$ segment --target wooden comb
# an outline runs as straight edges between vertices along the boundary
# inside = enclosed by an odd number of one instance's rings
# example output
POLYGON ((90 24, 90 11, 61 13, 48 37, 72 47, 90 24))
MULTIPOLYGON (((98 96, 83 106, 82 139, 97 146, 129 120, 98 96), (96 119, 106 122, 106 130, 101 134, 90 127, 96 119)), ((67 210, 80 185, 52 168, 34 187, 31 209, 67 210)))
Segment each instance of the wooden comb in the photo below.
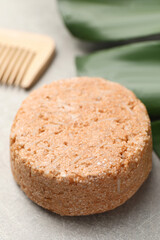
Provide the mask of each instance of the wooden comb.
POLYGON ((6 30, 0 29, 0 83, 3 84, 19 86, 26 89, 31 87, 39 78, 44 71, 48 66, 51 60, 54 55, 55 49, 55 45, 53 40, 47 36, 10 30, 6 30))

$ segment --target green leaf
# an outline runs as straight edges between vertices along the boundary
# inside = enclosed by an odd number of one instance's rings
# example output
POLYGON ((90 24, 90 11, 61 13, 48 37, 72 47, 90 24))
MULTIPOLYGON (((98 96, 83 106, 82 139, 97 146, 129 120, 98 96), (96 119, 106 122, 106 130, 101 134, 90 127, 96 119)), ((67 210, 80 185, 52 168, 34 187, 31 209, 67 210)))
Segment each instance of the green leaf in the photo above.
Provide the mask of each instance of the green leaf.
POLYGON ((160 121, 156 121, 152 122, 152 129, 153 143, 154 150, 159 157, 160 157, 160 121))
POLYGON ((77 37, 85 40, 94 41, 104 41, 121 40, 139 37, 160 33, 160 0, 95 0, 58 0, 60 12, 66 25, 73 35, 77 37))
POLYGON ((130 89, 141 99, 146 106, 150 115, 152 119, 160 117, 160 41, 153 41, 151 42, 139 43, 113 48, 108 50, 104 50, 82 57, 77 57, 76 62, 77 71, 78 75, 94 76, 103 77, 109 80, 118 82, 130 89))

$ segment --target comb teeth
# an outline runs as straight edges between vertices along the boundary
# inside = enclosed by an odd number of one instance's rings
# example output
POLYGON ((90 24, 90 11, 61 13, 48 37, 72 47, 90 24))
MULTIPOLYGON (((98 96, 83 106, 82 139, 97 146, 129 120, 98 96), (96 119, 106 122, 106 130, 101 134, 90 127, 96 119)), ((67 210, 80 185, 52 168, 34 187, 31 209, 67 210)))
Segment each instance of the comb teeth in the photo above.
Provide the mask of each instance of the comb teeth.
POLYGON ((16 47, 1 45, 0 46, 0 83, 9 85, 13 85, 17 86, 22 84, 20 83, 23 82, 23 78, 24 78, 28 68, 29 68, 32 63, 34 58, 37 55, 33 51, 16 47))
POLYGON ((0 84, 3 84, 19 86, 23 88, 27 88, 31 87, 44 71, 47 67, 50 61, 54 55, 55 49, 55 45, 52 39, 47 36, 29 33, 15 31, 0 29, 0 84))

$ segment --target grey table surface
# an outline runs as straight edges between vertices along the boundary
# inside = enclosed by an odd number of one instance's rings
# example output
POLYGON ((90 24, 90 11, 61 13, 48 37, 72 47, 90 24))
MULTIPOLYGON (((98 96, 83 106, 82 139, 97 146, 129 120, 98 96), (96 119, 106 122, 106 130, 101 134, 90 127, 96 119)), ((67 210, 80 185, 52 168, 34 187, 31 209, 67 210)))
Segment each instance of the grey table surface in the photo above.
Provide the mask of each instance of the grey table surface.
MULTIPOLYGON (((81 217, 61 217, 43 209, 30 201, 15 183, 12 176, 10 168, 9 145, 9 137, 11 125, 14 117, 23 99, 31 92, 16 88, 0 86, 0 180, 0 240, 33 240, 37 239, 41 240, 46 239, 79 240, 83 239, 90 240, 105 239, 114 240, 131 239, 160 240, 160 161, 153 152, 153 167, 152 172, 147 180, 134 196, 122 206, 112 211, 96 215, 81 217)), ((60 18, 55 0, 0 0, 0 27, 3 28, 15 29, 47 34, 55 40, 57 48, 56 57, 48 70, 34 87, 34 89, 47 83, 63 78, 70 77, 75 75, 74 60, 75 56, 89 51, 92 47, 88 44, 82 43, 71 36, 65 28, 60 18)))

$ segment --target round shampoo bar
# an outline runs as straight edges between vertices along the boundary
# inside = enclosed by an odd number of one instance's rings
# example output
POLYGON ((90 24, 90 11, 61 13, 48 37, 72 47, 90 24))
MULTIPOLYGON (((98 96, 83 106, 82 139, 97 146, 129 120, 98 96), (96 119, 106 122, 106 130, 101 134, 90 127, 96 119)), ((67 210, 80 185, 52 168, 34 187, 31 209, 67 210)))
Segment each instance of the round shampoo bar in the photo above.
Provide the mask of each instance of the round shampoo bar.
POLYGON ((152 165, 152 142, 150 121, 145 107, 141 102, 133 93, 119 84, 115 83, 99 78, 81 77, 57 81, 52 83, 32 92, 29 96, 22 104, 16 116, 12 127, 10 143, 12 172, 16 181, 31 200, 43 207, 61 215, 85 215, 98 213, 110 210, 115 208, 122 204, 132 196, 139 188, 148 176, 152 165))

